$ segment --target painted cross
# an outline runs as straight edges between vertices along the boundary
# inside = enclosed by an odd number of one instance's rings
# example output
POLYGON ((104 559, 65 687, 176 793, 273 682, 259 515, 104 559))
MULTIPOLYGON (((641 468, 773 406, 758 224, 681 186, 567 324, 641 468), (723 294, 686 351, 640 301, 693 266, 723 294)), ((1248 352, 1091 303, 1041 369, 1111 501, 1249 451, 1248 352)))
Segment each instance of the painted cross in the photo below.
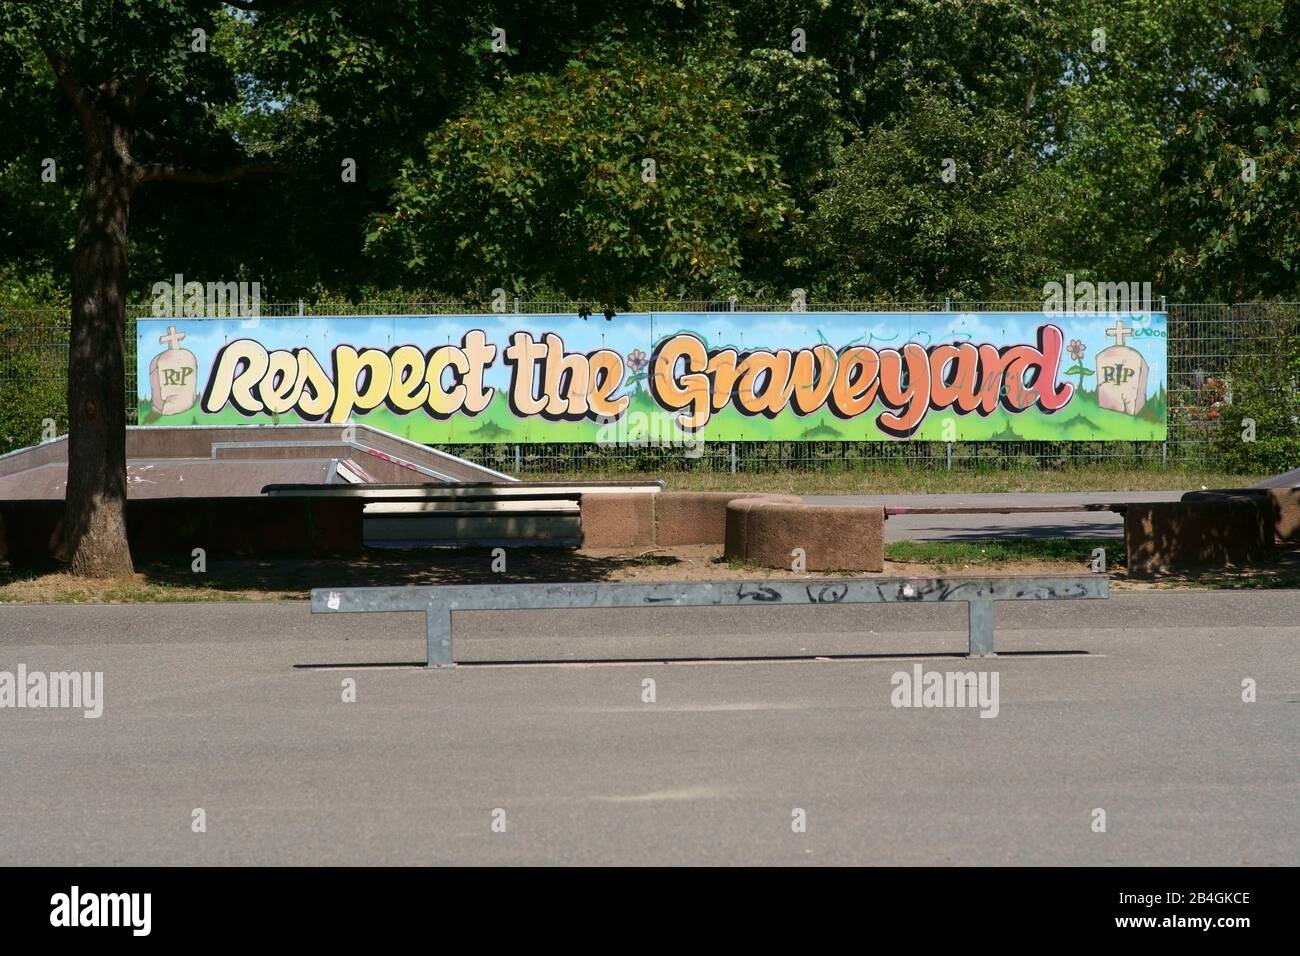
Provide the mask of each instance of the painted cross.
POLYGON ((1134 330, 1125 328, 1122 319, 1117 318, 1115 327, 1111 329, 1106 329, 1106 336, 1116 338, 1116 346, 1123 346, 1127 337, 1133 334, 1134 330))

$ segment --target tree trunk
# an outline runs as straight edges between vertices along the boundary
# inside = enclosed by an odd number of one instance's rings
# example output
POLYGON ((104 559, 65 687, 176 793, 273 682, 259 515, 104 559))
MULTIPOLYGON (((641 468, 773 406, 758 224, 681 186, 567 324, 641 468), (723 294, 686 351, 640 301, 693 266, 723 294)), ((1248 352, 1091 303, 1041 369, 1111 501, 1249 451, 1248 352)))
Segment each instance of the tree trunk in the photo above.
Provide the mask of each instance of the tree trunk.
POLYGON ((125 436, 125 293, 127 282, 126 241, 134 173, 113 147, 121 133, 112 118, 99 115, 97 135, 88 138, 86 153, 86 180, 79 208, 79 220, 72 267, 72 307, 68 373, 68 468, 64 520, 64 549, 74 574, 97 577, 132 574, 133 566, 126 533, 125 512, 127 492, 125 436))

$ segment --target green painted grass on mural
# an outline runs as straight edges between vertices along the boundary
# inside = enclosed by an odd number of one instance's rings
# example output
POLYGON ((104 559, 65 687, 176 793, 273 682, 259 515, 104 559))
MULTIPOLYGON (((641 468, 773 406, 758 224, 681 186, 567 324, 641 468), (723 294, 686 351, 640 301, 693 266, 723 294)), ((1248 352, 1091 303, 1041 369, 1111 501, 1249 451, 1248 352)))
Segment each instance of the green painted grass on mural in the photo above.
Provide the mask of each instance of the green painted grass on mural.
MULTIPOLYGON (((487 409, 475 417, 459 415, 443 421, 419 412, 397 415, 385 407, 354 414, 353 420, 416 442, 435 444, 460 443, 579 443, 683 440, 685 435, 644 390, 633 393, 624 422, 606 426, 590 420, 552 422, 537 416, 522 419, 513 413, 505 396, 498 391, 487 409)), ((1000 407, 987 417, 930 411, 910 438, 923 441, 1085 441, 1089 440, 1162 441, 1167 438, 1165 393, 1156 394, 1137 417, 1099 407, 1095 392, 1078 391, 1063 411, 1050 416, 1034 410, 1016 414, 1000 407)), ((891 441, 875 426, 882 409, 878 402, 868 413, 851 420, 840 419, 826 409, 805 417, 788 412, 775 419, 746 415, 730 405, 713 415, 701 437, 708 441, 891 441)), ((157 416, 144 396, 139 399, 140 424, 175 425, 273 424, 272 416, 244 416, 229 406, 213 414, 196 407, 180 414, 157 416)), ((279 422, 297 421, 294 416, 280 416, 279 422)))

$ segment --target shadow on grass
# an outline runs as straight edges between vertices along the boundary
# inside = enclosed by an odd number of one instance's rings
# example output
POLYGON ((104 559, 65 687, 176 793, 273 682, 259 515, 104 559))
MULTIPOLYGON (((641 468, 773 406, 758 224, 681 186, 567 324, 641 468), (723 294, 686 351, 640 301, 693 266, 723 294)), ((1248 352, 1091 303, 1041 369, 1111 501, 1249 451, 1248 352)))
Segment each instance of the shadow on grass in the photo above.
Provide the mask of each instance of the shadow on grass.
POLYGON ((1162 587, 1185 587, 1239 589, 1300 588, 1300 549, 1281 546, 1270 556, 1242 564, 1163 573, 1153 576, 1130 575, 1125 567, 1125 543, 1113 539, 1063 538, 1041 539, 1001 538, 982 540, 903 541, 887 543, 885 549, 886 560, 924 564, 961 573, 975 568, 995 573, 1013 569, 1016 564, 1035 562, 1075 564, 1079 573, 1091 571, 1094 549, 1104 548, 1108 573, 1114 581, 1130 581, 1162 587))
MULTIPOLYGON (((96 582, 60 577, 65 568, 55 562, 17 566, 0 561, 0 590, 7 585, 35 584, 36 588, 0 600, 39 601, 160 601, 307 598, 312 588, 325 587, 592 581, 619 580, 634 568, 682 569, 682 578, 695 577, 701 567, 674 555, 657 552, 605 556, 555 548, 507 549, 504 571, 493 571, 493 548, 373 551, 357 558, 298 560, 211 560, 205 573, 192 572, 189 555, 170 561, 141 562, 134 578, 113 582, 108 590, 96 589, 96 582)), ((888 561, 926 565, 943 574, 1013 574, 1024 564, 1059 564, 1054 573, 1085 573, 1090 569, 1093 547, 1105 547, 1109 574, 1114 582, 1139 581, 1145 586, 1238 589, 1300 588, 1300 549, 1281 549, 1272 557, 1238 567, 1212 568, 1131 579, 1123 568, 1123 549, 1113 541, 1098 539, 1053 539, 970 542, 894 542, 885 546, 888 561)), ((718 557, 713 561, 757 576, 773 576, 766 568, 740 566, 718 557)))
POLYGON ((1181 572, 1168 572, 1152 577, 1125 576, 1121 579, 1144 582, 1157 587, 1190 587, 1220 589, 1300 589, 1300 549, 1279 548, 1271 558, 1260 559, 1243 565, 1223 568, 1210 568, 1181 572))
MULTIPOLYGON (((660 554, 598 557, 556 548, 510 549, 505 552, 505 569, 494 572, 493 548, 372 552, 354 559, 210 560, 204 573, 193 572, 188 554, 179 561, 145 561, 137 564, 137 578, 140 589, 158 588, 239 593, 260 592, 274 595, 306 598, 314 587, 593 581, 609 580, 628 568, 677 565, 680 559, 660 554)), ((0 562, 0 586, 67 570, 61 565, 51 562, 17 567, 0 562)))

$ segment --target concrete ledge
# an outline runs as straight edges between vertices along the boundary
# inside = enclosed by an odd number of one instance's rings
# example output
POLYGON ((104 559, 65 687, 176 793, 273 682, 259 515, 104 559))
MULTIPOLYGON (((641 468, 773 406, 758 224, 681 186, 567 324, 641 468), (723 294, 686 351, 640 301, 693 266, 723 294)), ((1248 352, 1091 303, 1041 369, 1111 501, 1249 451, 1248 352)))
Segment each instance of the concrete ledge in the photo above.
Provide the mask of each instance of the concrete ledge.
POLYGON ((354 500, 308 499, 273 499, 262 497, 220 499, 162 499, 127 503, 127 528, 133 551, 146 555, 181 552, 187 556, 192 548, 203 547, 210 557, 282 557, 356 554, 362 550, 362 503, 354 500))
POLYGON ((725 556, 775 568, 792 567, 794 549, 803 548, 808 571, 850 570, 883 571, 883 550, 884 508, 874 506, 810 505, 771 498, 748 498, 727 504, 725 556))
POLYGON ((55 557, 60 543, 64 502, 60 500, 34 500, 0 501, 0 559, 20 564, 44 561, 55 557))
MULTIPOLYGON (((127 534, 133 557, 138 559, 168 557, 190 561, 192 548, 203 548, 209 558, 232 557, 308 557, 357 554, 362 550, 362 500, 299 499, 247 497, 202 499, 186 498, 134 499, 126 503, 127 534)), ((0 557, 18 563, 56 558, 62 534, 63 501, 21 500, 0 502, 0 557)))
POLYGON ((1300 487, 1266 487, 1264 488, 1234 489, 1191 492, 1183 495, 1181 500, 1188 503, 1214 501, 1220 501, 1226 498, 1251 498, 1260 500, 1268 512, 1268 516, 1273 526, 1275 537, 1280 541, 1290 543, 1300 542, 1300 487))
POLYGON ((655 542, 655 517, 654 500, 658 494, 630 492, 612 492, 614 493, 582 494, 580 498, 580 516, 583 548, 618 548, 644 546, 653 546, 655 542))
POLYGON ((655 496, 655 544, 662 546, 701 544, 723 544, 726 533, 728 504, 739 499, 777 500, 797 504, 802 500, 796 495, 770 495, 760 492, 663 492, 655 496))
POLYGON ((1216 500, 1143 503, 1130 503, 1125 513, 1125 540, 1128 574, 1139 576, 1240 563, 1267 556, 1273 549, 1273 523, 1268 505, 1263 498, 1223 496, 1216 500))
MULTIPOLYGON (((749 552, 749 518, 751 510, 764 502, 762 496, 735 500, 728 504, 725 509, 724 556, 745 560, 749 552)), ((782 566, 789 566, 788 561, 782 566)))
POLYGON ((65 435, 39 445, 16 449, 0 456, 0 478, 25 470, 57 462, 67 462, 67 436, 65 435))

